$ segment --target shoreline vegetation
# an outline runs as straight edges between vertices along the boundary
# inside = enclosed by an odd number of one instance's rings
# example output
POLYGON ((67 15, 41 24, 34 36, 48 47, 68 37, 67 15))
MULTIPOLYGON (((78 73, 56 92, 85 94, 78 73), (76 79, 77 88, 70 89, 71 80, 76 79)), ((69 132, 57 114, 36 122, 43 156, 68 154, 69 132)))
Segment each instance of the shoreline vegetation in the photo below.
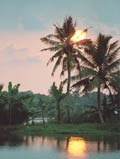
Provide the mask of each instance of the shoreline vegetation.
POLYGON ((89 136, 89 135, 93 136, 116 135, 120 135, 120 123, 116 122, 118 123, 106 123, 102 124, 98 123, 90 123, 72 124, 60 124, 60 125, 52 123, 41 124, 31 125, 25 125, 27 126, 19 125, 15 126, 1 127, 0 130, 4 131, 2 132, 6 132, 9 134, 13 135, 32 136, 67 136, 89 136))

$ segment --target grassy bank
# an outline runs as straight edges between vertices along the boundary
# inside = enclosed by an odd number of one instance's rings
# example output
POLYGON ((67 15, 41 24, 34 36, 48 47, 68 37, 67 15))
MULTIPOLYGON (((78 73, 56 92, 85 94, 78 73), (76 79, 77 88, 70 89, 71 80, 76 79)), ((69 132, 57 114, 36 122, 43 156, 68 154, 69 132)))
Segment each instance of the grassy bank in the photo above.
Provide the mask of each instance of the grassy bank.
POLYGON ((62 135, 77 135, 75 136, 82 135, 120 135, 120 123, 113 123, 101 124, 95 123, 97 124, 88 123, 84 123, 86 124, 62 124, 58 125, 56 124, 34 125, 22 126, 17 128, 17 131, 15 131, 16 134, 23 135, 45 135, 49 136, 62 135))

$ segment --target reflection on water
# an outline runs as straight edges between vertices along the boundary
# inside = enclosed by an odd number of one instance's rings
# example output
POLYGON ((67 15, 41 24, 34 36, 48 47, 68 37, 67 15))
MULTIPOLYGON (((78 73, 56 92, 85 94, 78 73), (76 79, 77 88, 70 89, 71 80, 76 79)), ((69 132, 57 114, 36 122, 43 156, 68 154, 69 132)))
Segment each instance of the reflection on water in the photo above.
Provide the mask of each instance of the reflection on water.
POLYGON ((79 151, 79 153, 92 152, 104 152, 109 151, 120 150, 120 136, 106 136, 98 137, 92 136, 88 138, 89 137, 82 138, 84 137, 68 137, 61 139, 52 137, 36 136, 23 136, 25 137, 19 136, 8 136, 0 134, 0 146, 23 146, 30 147, 35 149, 39 149, 40 147, 44 147, 49 146, 53 148, 55 148, 62 151, 65 151, 72 154, 76 152, 76 156, 79 151), (74 151, 74 152, 71 151, 75 150, 74 151))
MULTIPOLYGON (((115 152, 117 149, 119 153, 120 147, 120 136, 108 136, 98 137, 92 136, 88 138, 89 137, 77 137, 71 136, 73 137, 67 137, 63 139, 54 138, 54 137, 30 136, 19 137, 15 136, 10 136, 0 135, 0 155, 1 157, 1 152, 4 152, 3 149, 5 150, 5 154, 3 154, 3 159, 7 159, 8 156, 5 158, 4 155, 6 155, 8 151, 8 148, 13 150, 15 148, 19 149, 17 150, 19 151, 15 153, 19 153, 19 152, 24 150, 24 155, 26 152, 26 158, 27 159, 32 159, 32 154, 35 152, 39 152, 38 153, 34 153, 39 156, 40 159, 43 159, 41 158, 47 159, 88 159, 94 159, 94 155, 90 158, 90 154, 95 154, 99 155, 99 154, 103 155, 103 153, 115 152), (29 157, 27 157, 28 154, 27 153, 29 153, 29 157), (44 156, 45 157, 40 158, 42 157, 40 156, 44 156), (48 154, 52 154, 51 156, 48 154)), ((14 159, 13 155, 11 158, 14 159)), ((99 159, 99 158, 100 157, 96 158, 99 159)), ((104 158, 107 159, 109 158, 104 158)))
POLYGON ((69 154, 75 156, 84 156, 86 153, 87 148, 86 143, 86 142, 83 138, 79 137, 70 137, 68 145, 68 149, 67 149, 69 154))

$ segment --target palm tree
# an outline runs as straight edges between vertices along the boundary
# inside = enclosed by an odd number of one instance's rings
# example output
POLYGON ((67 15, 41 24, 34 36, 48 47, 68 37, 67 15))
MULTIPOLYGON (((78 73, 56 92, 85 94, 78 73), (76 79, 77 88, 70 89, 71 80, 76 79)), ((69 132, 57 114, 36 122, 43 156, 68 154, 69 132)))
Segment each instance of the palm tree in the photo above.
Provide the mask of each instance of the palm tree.
POLYGON ((13 111, 14 103, 13 105, 14 102, 13 97, 15 97, 15 96, 18 92, 18 91, 20 84, 18 84, 14 86, 13 87, 12 82, 9 82, 8 85, 8 94, 7 92, 8 97, 8 101, 7 105, 8 103, 9 115, 9 124, 12 124, 12 117, 13 119, 12 115, 14 114, 13 111))
POLYGON ((40 108, 39 107, 40 111, 40 114, 42 118, 42 123, 45 124, 45 117, 47 109, 46 111, 48 103, 49 102, 45 99, 43 97, 42 99, 40 95, 39 97, 38 100, 39 98, 38 105, 40 108))
POLYGON ((82 66, 82 70, 80 74, 81 76, 81 78, 79 79, 77 74, 74 78, 73 76, 73 80, 78 79, 78 81, 72 86, 74 87, 83 86, 82 89, 83 92, 94 90, 96 87, 97 89, 97 106, 99 117, 102 124, 104 121, 102 113, 101 102, 101 96, 100 92, 103 91, 101 90, 106 88, 108 89, 111 96, 112 98, 112 91, 111 91, 113 87, 112 86, 112 79, 115 73, 118 71, 120 62, 120 58, 118 58, 118 54, 120 49, 120 47, 118 47, 118 41, 117 41, 110 43, 110 40, 113 38, 110 36, 106 36, 102 34, 99 34, 99 35, 95 43, 94 43, 89 47, 85 49, 85 58, 88 59, 89 59, 89 61, 85 63, 83 61, 82 66))
POLYGON ((112 87, 114 91, 114 95, 115 93, 114 98, 114 103, 118 108, 119 110, 120 106, 120 70, 114 73, 114 77, 112 79, 111 84, 112 82, 112 87))
MULTIPOLYGON (((41 50, 44 51, 48 50, 55 53, 49 60, 47 64, 54 61, 56 58, 56 60, 52 73, 53 76, 55 72, 59 65, 62 64, 62 70, 60 74, 60 75, 64 75, 66 71, 67 73, 67 92, 68 96, 70 94, 71 78, 71 71, 76 68, 77 68, 78 71, 80 71, 80 56, 82 56, 80 51, 73 44, 70 39, 72 39, 71 38, 75 32, 76 23, 73 23, 73 21, 72 17, 68 16, 70 17, 66 17, 62 26, 58 25, 54 25, 55 27, 55 34, 51 34, 46 36, 46 37, 41 38, 41 41, 45 43, 51 45, 49 46, 51 47, 47 48, 41 50)), ((84 39, 82 42, 81 40, 81 45, 87 44, 85 43, 87 42, 88 43, 89 40, 85 41, 84 39)), ((68 122, 70 122, 69 108, 69 106, 67 110, 68 112, 68 122)), ((78 42, 77 45, 79 44, 78 42)))
POLYGON ((68 73, 68 78, 67 91, 68 95, 70 91, 70 84, 71 70, 73 61, 75 61, 75 57, 74 59, 73 56, 75 53, 75 51, 69 40, 71 35, 75 32, 75 25, 77 24, 73 24, 73 21, 71 17, 67 17, 64 21, 62 27, 59 25, 54 25, 55 27, 55 34, 51 34, 46 36, 46 37, 41 38, 42 41, 46 43, 51 45, 51 47, 44 49, 41 50, 44 51, 48 50, 56 53, 49 59, 49 60, 47 64, 54 61, 56 59, 57 59, 52 72, 52 74, 53 76, 57 68, 60 64, 62 64, 62 68, 61 75, 65 75, 64 74, 66 70, 68 73))
POLYGON ((63 84, 61 81, 59 88, 56 87, 55 82, 54 82, 50 90, 50 94, 52 95, 56 102, 57 116, 57 123, 60 124, 61 122, 61 109, 60 105, 62 100, 66 97, 66 94, 63 93, 63 84))
POLYGON ((11 124, 23 123, 26 119, 27 121, 28 115, 28 111, 23 102, 24 101, 29 98, 29 96, 25 94, 23 93, 25 92, 19 92, 19 88, 20 84, 15 85, 13 86, 12 82, 9 82, 8 87, 8 91, 6 91, 2 90, 3 86, 4 85, 0 85, 0 124, 8 124, 13 125, 11 124))

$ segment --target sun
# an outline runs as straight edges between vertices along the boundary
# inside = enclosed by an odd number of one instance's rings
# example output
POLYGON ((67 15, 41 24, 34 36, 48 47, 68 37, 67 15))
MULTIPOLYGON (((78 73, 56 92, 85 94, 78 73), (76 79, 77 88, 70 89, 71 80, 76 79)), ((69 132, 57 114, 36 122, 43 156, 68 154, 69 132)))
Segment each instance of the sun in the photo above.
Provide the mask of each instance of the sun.
POLYGON ((86 30, 81 31, 83 30, 76 30, 74 34, 71 38, 70 41, 74 43, 76 43, 84 39, 85 39, 87 32, 86 30))

